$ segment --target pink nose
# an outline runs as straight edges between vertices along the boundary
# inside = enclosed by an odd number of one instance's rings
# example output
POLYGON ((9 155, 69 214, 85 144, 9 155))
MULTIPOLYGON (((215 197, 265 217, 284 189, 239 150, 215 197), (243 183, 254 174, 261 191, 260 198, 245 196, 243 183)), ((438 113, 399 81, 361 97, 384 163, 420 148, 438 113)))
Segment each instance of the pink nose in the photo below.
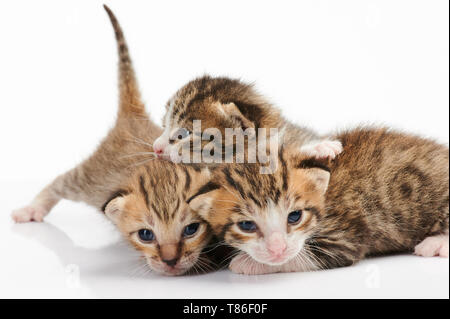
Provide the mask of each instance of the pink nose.
POLYGON ((280 232, 273 232, 269 237, 267 243, 267 248, 272 254, 276 256, 280 256, 286 249, 286 243, 283 236, 280 232))
POLYGON ((154 152, 157 154, 161 154, 163 153, 163 149, 160 147, 154 146, 154 152))

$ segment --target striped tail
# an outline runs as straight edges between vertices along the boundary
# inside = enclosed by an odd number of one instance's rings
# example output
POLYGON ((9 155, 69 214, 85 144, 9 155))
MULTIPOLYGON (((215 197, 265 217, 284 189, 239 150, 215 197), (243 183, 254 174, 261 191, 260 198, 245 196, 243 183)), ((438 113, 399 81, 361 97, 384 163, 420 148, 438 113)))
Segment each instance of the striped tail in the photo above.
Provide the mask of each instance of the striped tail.
POLYGON ((112 11, 105 4, 104 7, 110 19, 114 30, 117 43, 119 58, 119 117, 132 115, 137 116, 145 114, 145 107, 142 101, 132 64, 128 49, 123 32, 118 21, 112 11))

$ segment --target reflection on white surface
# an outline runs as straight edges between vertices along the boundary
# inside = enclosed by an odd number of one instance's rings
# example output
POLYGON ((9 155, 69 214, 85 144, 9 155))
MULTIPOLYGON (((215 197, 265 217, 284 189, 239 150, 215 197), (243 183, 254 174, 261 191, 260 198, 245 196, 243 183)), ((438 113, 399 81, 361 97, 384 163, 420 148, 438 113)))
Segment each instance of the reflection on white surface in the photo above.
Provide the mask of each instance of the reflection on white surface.
POLYGON ((309 273, 277 274, 251 277, 233 274, 227 270, 204 275, 177 277, 167 277, 150 273, 135 251, 122 241, 111 225, 102 215, 83 205, 63 201, 48 217, 45 223, 34 223, 14 225, 9 219, 9 213, 13 207, 20 206, 23 194, 33 194, 30 188, 37 189, 37 184, 23 183, 0 184, 0 190, 4 195, 7 189, 11 196, 6 198, 4 204, 7 209, 0 214, 0 250, 2 254, 0 265, 0 297, 7 298, 13 297, 104 298, 112 297, 133 298, 311 298, 354 297, 358 298, 377 297, 393 298, 428 297, 449 298, 449 259, 435 258, 423 258, 409 255, 393 256, 368 259, 352 267, 309 273))
MULTIPOLYGON (((233 275, 228 270, 200 276, 171 278, 148 274, 133 251, 120 242, 118 235, 102 215, 82 205, 64 202, 58 205, 43 224, 13 226, 9 217, 11 210, 27 203, 46 183, 90 154, 112 124, 117 110, 117 56, 111 27, 102 7, 103 1, 66 1, 46 0, 47 7, 36 1, 0 1, 0 29, 12 31, 2 33, 4 48, 0 62, 0 83, 7 88, 0 93, 0 135, 3 139, 0 172, 0 297, 51 297, 222 298, 407 297, 449 297, 449 259, 392 256, 367 260, 353 267, 313 273, 280 274, 252 277, 233 275), (37 184, 23 178, 41 179, 37 184)), ((124 1, 109 0, 108 4, 117 14, 127 36, 144 98, 154 119, 162 118, 166 101, 182 84, 203 72, 240 78, 257 84, 257 88, 280 107, 286 117, 297 123, 310 126, 322 133, 363 123, 384 124, 434 138, 448 144, 448 1, 291 1, 276 6, 272 1, 259 1, 257 16, 251 1, 228 1, 226 7, 219 1, 177 1, 175 11, 173 1, 133 1, 133 6, 124 1), (231 36, 236 50, 223 50, 223 40, 231 36), (236 23, 217 23, 218 17, 233 16, 236 23), (191 37, 201 31, 203 37, 191 37)))

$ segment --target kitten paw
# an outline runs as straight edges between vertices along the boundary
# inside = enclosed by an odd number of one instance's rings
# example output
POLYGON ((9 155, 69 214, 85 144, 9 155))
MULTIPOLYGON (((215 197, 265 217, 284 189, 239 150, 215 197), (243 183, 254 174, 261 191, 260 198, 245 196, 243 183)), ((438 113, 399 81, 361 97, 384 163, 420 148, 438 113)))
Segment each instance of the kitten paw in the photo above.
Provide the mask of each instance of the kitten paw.
POLYGON ((30 205, 13 211, 11 216, 13 220, 17 223, 22 223, 34 221, 38 222, 42 222, 44 218, 44 217, 47 213, 47 210, 46 210, 42 207, 34 205, 30 205))
POLYGON ((240 254, 233 258, 228 268, 233 272, 238 274, 253 275, 259 275, 272 273, 277 272, 275 268, 269 265, 259 263, 252 258, 246 254, 240 254))
POLYGON ((302 146, 300 149, 301 152, 309 156, 317 158, 328 158, 333 159, 343 151, 343 148, 341 142, 336 140, 324 140, 322 141, 315 142, 302 146))
POLYGON ((425 238, 422 242, 418 244, 415 248, 414 254, 419 256, 430 257, 437 256, 444 257, 448 258, 449 254, 449 235, 439 235, 437 236, 433 236, 425 238))

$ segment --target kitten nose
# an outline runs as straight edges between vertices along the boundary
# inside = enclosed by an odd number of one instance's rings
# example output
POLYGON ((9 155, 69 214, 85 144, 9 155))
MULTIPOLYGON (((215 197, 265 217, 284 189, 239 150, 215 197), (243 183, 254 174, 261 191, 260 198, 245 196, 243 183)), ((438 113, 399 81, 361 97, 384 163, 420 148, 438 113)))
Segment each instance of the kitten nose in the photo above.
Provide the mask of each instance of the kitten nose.
POLYGON ((156 154, 162 154, 164 152, 164 148, 165 144, 164 143, 161 139, 160 137, 154 141, 153 144, 153 149, 156 154))
POLYGON ((267 243, 267 248, 273 255, 280 256, 286 249, 286 243, 283 236, 280 232, 273 232, 269 237, 267 243))
POLYGON ((173 267, 174 266, 175 266, 177 262, 179 257, 178 246, 177 244, 162 244, 160 248, 161 260, 169 266, 173 267))
POLYGON ((163 258, 163 262, 167 264, 168 266, 172 267, 176 265, 178 259, 176 258, 169 260, 164 260, 163 258))
POLYGON ((163 153, 163 149, 161 147, 155 146, 154 147, 154 152, 157 154, 161 154, 163 153))

